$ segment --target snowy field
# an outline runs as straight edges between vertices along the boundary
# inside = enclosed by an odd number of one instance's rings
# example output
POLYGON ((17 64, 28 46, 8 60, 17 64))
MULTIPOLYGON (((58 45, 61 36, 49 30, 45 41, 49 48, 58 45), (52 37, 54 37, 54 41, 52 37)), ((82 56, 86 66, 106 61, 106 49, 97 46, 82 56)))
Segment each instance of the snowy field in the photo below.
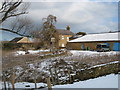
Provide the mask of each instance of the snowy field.
MULTIPOLYGON (((45 50, 28 50, 29 54, 36 54, 42 52, 49 52, 51 50, 47 49, 45 50)), ((25 51, 18 51, 14 52, 15 56, 21 55, 25 55, 25 51)))
MULTIPOLYGON (((16 71, 17 70, 16 74, 22 81, 22 78, 31 76, 30 77, 30 79, 34 78, 34 73, 29 72, 29 70, 33 70, 33 72, 35 68, 37 73, 36 78, 37 78, 41 77, 39 78, 43 79, 47 77, 45 75, 49 75, 50 73, 49 69, 51 66, 51 71, 52 70, 54 74, 54 67, 52 67, 54 64, 54 66, 57 65, 57 69, 56 70, 60 71, 59 74, 60 75, 62 75, 62 72, 64 72, 64 70, 68 70, 69 67, 70 69, 74 71, 70 74, 75 74, 77 70, 85 69, 83 68, 85 67, 80 67, 79 64, 81 65, 81 63, 82 63, 89 66, 89 68, 92 68, 107 65, 105 64, 119 63, 119 62, 118 58, 113 58, 116 57, 117 57, 118 54, 120 54, 120 52, 115 51, 105 52, 88 51, 72 50, 68 50, 68 55, 59 56, 50 58, 46 58, 40 61, 41 62, 30 63, 26 65, 26 68, 23 67, 18 65, 19 66, 14 67, 16 71), (74 70, 74 65, 77 65, 77 69, 74 70), (105 58, 106 55, 108 60, 104 59, 105 58), (94 60, 94 57, 97 57, 96 60, 94 60), (101 56, 103 59, 99 58, 97 58, 101 56), (45 74, 43 77, 42 74, 43 73, 45 74), (112 57, 113 57, 111 61, 110 58, 112 57), (19 75, 23 74, 22 75, 22 76, 19 75), (92 56, 92 60, 91 58, 92 56), (86 59, 87 58, 89 59, 86 59), (26 69, 27 68, 29 69, 26 69)), ((84 81, 76 82, 74 84, 58 85, 53 86, 53 88, 118 88, 118 75, 110 74, 112 75, 109 75, 97 78, 84 81)), ((35 84, 34 83, 22 82, 19 82, 15 83, 15 88, 34 88, 35 86, 35 84)), ((29 54, 33 54, 32 58, 35 55, 42 55, 41 52, 49 52, 49 50, 28 50, 29 52, 29 54), (39 53, 41 54, 37 54, 37 53, 39 53)), ((13 53, 15 54, 13 55, 17 56, 21 55, 25 55, 25 51, 17 51, 13 53)), ((37 83, 37 87, 45 87, 48 86, 44 83, 37 83)), ((3 87, 3 82, 1 82, 0 81, 1 85, 0 87, 3 87)), ((64 74, 61 78, 63 77, 64 79, 65 75, 64 74)), ((62 82, 65 80, 61 80, 62 82)), ((18 61, 18 58, 17 59, 18 61)), ((66 81, 66 78, 65 79, 66 81)))
POLYGON ((109 55, 107 56, 119 54, 120 52, 116 51, 102 52, 93 51, 89 51, 75 50, 70 50, 70 52, 71 52, 73 56, 80 56, 78 55, 87 56, 97 56, 98 55, 102 56, 109 55))
MULTIPOLYGON (((18 82, 20 83, 15 83, 15 88, 23 88, 28 89, 35 88, 35 84, 34 83, 24 82, 18 82)), ((37 88, 43 87, 47 87, 47 84, 43 83, 37 83, 37 88)), ((1 90, 3 86, 4 89, 3 83, 4 82, 0 82, 0 88, 1 90)), ((12 88, 12 85, 10 84, 9 88, 12 88)), ((8 86, 7 87, 8 89, 8 86)))
MULTIPOLYGON (((98 78, 86 80, 87 81, 82 81, 76 82, 72 84, 58 85, 53 86, 52 88, 118 88, 118 73, 117 75, 111 74, 110 75, 104 76, 98 78)), ((15 88, 24 88, 29 89, 27 88, 31 89, 29 88, 35 88, 35 84, 33 83, 23 82, 19 82, 21 83, 15 83, 15 88)), ((43 83, 37 83, 37 85, 38 89, 40 87, 47 87, 47 84, 43 83)), ((4 87, 3 86, 3 84, 1 81, 0 83, 0 87, 4 87)), ((11 88, 11 85, 10 86, 11 88)), ((1 89, 3 88, 0 88, 1 89)))
POLYGON ((103 76, 98 78, 86 80, 87 81, 82 81, 76 82, 73 84, 59 85, 53 86, 53 88, 118 88, 118 75, 110 74, 111 75, 103 76))
MULTIPOLYGON (((87 56, 97 56, 98 55, 102 56, 109 55, 107 56, 119 54, 120 52, 116 51, 104 52, 90 51, 74 50, 69 50, 70 53, 74 56, 80 56, 78 55, 87 56)), ((29 54, 35 54, 43 52, 48 52, 51 50, 47 49, 45 50, 28 50, 29 54)), ((14 52, 15 56, 21 55, 25 55, 25 51, 18 51, 14 52)))

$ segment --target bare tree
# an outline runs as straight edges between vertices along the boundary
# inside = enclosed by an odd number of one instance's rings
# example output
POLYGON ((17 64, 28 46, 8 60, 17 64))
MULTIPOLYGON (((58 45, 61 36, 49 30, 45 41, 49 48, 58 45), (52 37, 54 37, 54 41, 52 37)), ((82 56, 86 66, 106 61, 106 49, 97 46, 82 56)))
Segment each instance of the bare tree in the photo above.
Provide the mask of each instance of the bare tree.
POLYGON ((56 31, 55 23, 57 22, 56 17, 57 16, 50 15, 49 14, 47 18, 43 18, 42 20, 43 20, 42 26, 39 28, 38 28, 35 30, 31 32, 31 36, 37 39, 38 41, 43 42, 44 42, 44 46, 46 47, 50 46, 51 40, 51 38, 56 37, 55 35, 56 31))
POLYGON ((33 28, 34 27, 32 22, 33 22, 30 18, 26 17, 22 17, 22 18, 17 17, 16 19, 11 21, 10 27, 12 31, 10 32, 18 32, 19 34, 19 35, 24 36, 27 34, 29 34, 29 33, 33 28), (20 33, 21 33, 22 34, 20 34, 20 33))
POLYGON ((42 32, 41 32, 43 35, 43 39, 45 39, 45 41, 50 41, 51 38, 54 37, 54 33, 56 32, 56 28, 54 24, 57 22, 56 17, 57 16, 50 15, 49 14, 47 18, 43 18, 43 24, 41 30, 42 28, 42 32), (46 35, 47 35, 47 36, 46 37, 46 35))
MULTIPOLYGON (((0 9, 0 18, 1 16, 0 21, 1 26, 3 23, 4 22, 8 20, 10 18, 20 16, 24 14, 27 14, 28 13, 27 10, 29 7, 30 3, 25 3, 24 1, 24 4, 22 0, 4 0, 4 2, 2 2, 2 7, 0 9)), ((22 29, 20 29, 21 28, 23 28, 23 27, 19 22, 20 26, 18 27, 19 29, 15 30, 12 30, 15 28, 10 29, 12 28, 6 28, 2 26, 2 28, 0 28, 0 30, 11 32, 22 36, 25 36, 25 33, 26 31, 21 32, 22 29)), ((23 26, 27 25, 26 28, 28 25, 29 24, 28 21, 22 20, 21 22, 23 22, 24 21, 25 25, 23 26)))

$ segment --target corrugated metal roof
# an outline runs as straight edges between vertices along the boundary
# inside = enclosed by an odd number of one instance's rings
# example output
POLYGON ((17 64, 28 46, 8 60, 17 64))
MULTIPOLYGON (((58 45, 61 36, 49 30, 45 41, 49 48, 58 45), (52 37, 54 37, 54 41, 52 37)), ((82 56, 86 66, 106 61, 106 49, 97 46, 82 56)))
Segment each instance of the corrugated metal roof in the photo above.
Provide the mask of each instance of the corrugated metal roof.
POLYGON ((69 41, 70 42, 87 42, 100 41, 119 41, 120 39, 120 38, 117 37, 120 35, 120 32, 116 32, 114 33, 109 33, 95 34, 88 34, 82 37, 69 41))
POLYGON ((23 38, 24 37, 17 37, 12 40, 9 42, 17 42, 23 38))

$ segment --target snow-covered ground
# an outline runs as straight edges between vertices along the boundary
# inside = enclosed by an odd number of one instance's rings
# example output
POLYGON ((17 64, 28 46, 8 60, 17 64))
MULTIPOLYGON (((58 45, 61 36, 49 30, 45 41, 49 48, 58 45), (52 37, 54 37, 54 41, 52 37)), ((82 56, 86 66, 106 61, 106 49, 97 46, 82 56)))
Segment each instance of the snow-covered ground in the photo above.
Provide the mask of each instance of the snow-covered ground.
MULTIPOLYGON (((73 56, 81 56, 79 55, 86 56, 97 56, 98 55, 102 56, 109 55, 107 56, 111 55, 115 55, 120 53, 120 52, 116 51, 104 52, 88 51, 78 50, 70 50, 70 54, 71 52, 73 56)), ((35 54, 43 52, 48 52, 51 50, 47 49, 45 50, 28 50, 29 54, 35 54)), ((21 55, 25 55, 25 51, 17 51, 13 53, 16 55, 15 56, 21 55)))
MULTIPOLYGON (((117 75, 111 74, 110 75, 104 76, 98 78, 86 80, 87 81, 82 81, 76 82, 72 84, 58 85, 53 86, 52 88, 118 88, 118 73, 117 75)), ((22 82, 18 82, 20 83, 15 83, 15 88, 35 88, 35 84, 34 83, 22 82)), ((37 83, 37 87, 47 87, 47 84, 43 83, 37 83)), ((4 88, 3 83, 4 82, 0 82, 0 86, 1 88, 0 89, 2 89, 3 86, 4 88)), ((11 85, 10 86, 11 88, 11 85)))
MULTIPOLYGON (((56 65, 57 63, 60 64, 61 58, 64 62, 63 63, 67 63, 67 65, 69 67, 73 68, 72 64, 75 62, 73 60, 71 64, 71 60, 75 58, 75 59, 77 58, 81 59, 79 58, 89 56, 93 57, 96 56, 101 56, 108 55, 108 56, 120 54, 120 52, 112 51, 108 52, 104 52, 88 51, 72 50, 70 50, 71 55, 60 56, 51 58, 44 59, 44 60, 38 63, 38 62, 34 64, 32 63, 28 65, 28 68, 32 70, 33 69, 37 69, 35 70, 39 73, 35 76, 39 76, 42 77, 42 74, 39 72, 43 72, 49 74, 49 69, 52 65, 56 65), (34 68, 36 64, 37 68, 34 68), (70 63, 69 65, 68 63, 69 61, 70 63)), ((112 74, 110 75, 109 75, 97 78, 84 81, 76 82, 74 84, 58 85, 53 86, 53 88, 117 88, 118 86, 118 76, 113 74, 112 74)), ((20 83, 16 83, 15 86, 17 88, 34 88, 34 83, 22 82, 20 83), (28 86, 30 87, 25 87, 28 86)), ((24 70, 24 68, 17 66, 16 69, 18 70, 17 75, 19 76, 20 73, 25 72, 27 72, 22 76, 24 77, 28 75, 29 76, 32 78, 32 75, 30 75, 29 70, 24 70)), ((49 52, 49 50, 28 50, 30 54, 36 54, 40 52, 49 52)), ((93 68, 101 66, 108 64, 116 63, 120 62, 117 60, 109 63, 103 64, 105 63, 98 65, 100 64, 95 64, 95 66, 91 66, 90 68, 93 68)), ((16 50, 15 55, 24 55, 25 53, 25 51, 17 51, 16 50)), ((37 86, 40 87, 45 85, 47 84, 40 83, 39 82, 37 86)), ((62 63, 60 66, 59 64, 57 67, 65 67, 62 63)), ((0 83, 1 86, 0 87, 4 86, 3 85, 2 81, 1 83, 0 81, 1 85, 0 83)), ((65 77, 61 77, 60 79, 66 79, 65 77)), ((50 69, 54 71, 54 68, 50 69)), ((63 70, 63 68, 59 69, 62 70, 63 70)), ((68 70, 66 69, 67 67, 66 67, 65 70, 68 70)), ((73 72, 72 74, 74 74, 73 72)), ((21 75, 20 77, 22 77, 21 75)))
MULTIPOLYGON (((42 52, 49 52, 51 50, 47 49, 45 50, 28 50, 29 54, 36 54, 42 52)), ((16 51, 15 54, 15 56, 21 55, 25 55, 25 51, 16 51)))
MULTIPOLYGON (((15 85, 15 88, 23 88, 28 89, 35 88, 35 83, 23 82, 17 82, 19 83, 15 83, 14 87, 15 85)), ((37 83, 37 88, 43 87, 47 87, 47 84, 43 83, 37 83)), ((4 88, 3 82, 0 82, 0 89, 4 88)), ((12 85, 10 84, 9 88, 12 88, 12 85)), ((5 86, 8 88, 8 85, 5 86)))
POLYGON ((82 81, 76 82, 72 84, 60 85, 56 85, 52 87, 55 88, 118 88, 118 75, 110 74, 111 75, 103 76, 98 78, 86 80, 87 81, 82 81))
POLYGON ((70 50, 70 51, 73 55, 74 56, 80 56, 78 55, 87 56, 92 56, 101 55, 99 56, 109 55, 107 56, 119 54, 120 52, 116 51, 104 52, 91 51, 87 51, 77 50, 70 50))
POLYGON ((89 69, 94 68, 107 65, 110 64, 120 63, 120 61, 114 61, 112 62, 111 62, 103 64, 93 66, 87 69, 89 69))

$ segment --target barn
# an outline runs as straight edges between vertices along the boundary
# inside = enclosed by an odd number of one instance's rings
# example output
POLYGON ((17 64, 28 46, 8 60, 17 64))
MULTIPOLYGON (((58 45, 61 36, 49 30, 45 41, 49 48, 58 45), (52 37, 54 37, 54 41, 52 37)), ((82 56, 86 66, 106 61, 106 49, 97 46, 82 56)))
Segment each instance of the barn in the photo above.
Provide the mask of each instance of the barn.
POLYGON ((17 37, 13 39, 8 43, 11 43, 14 48, 29 48, 33 46, 33 42, 31 42, 29 38, 25 37, 17 37))
POLYGON ((120 51, 120 38, 118 37, 120 34, 120 32, 110 32, 112 33, 107 33, 93 34, 88 34, 84 36, 80 37, 70 41, 67 43, 67 47, 68 49, 77 50, 85 50, 89 47, 90 50, 96 50, 96 46, 101 43, 105 43, 109 45, 110 49, 111 50, 116 51, 120 51))

